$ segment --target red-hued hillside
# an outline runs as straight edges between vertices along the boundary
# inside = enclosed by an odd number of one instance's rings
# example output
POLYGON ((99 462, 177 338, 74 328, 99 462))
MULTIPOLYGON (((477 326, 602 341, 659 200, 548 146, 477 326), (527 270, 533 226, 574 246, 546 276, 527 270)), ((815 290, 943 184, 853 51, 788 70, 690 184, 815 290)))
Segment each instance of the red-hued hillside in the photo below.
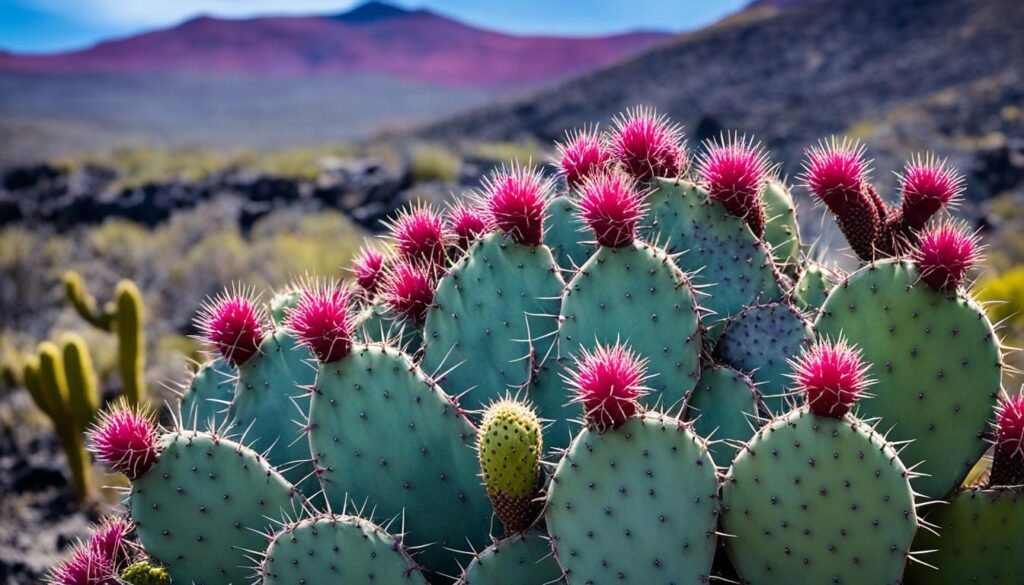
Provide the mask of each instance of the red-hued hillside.
POLYGON ((370 3, 338 16, 310 17, 274 17, 234 20, 205 17, 193 19, 175 27, 102 43, 84 50, 52 55, 0 55, 0 70, 47 73, 87 73, 218 72, 286 76, 357 74, 380 74, 406 80, 464 87, 493 88, 540 84, 572 76, 623 59, 665 38, 664 34, 644 32, 602 37, 572 38, 515 36, 472 27, 425 10, 409 11, 379 3, 370 3))

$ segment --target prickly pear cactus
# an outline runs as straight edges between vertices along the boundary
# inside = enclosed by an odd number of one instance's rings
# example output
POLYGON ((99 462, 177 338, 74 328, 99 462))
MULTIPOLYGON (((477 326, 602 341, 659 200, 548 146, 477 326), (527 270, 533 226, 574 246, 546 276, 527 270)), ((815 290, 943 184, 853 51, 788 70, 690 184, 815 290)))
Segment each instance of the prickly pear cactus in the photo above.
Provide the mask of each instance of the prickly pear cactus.
POLYGON ((284 325, 289 311, 295 308, 299 304, 301 292, 299 286, 291 286, 274 295, 269 302, 269 314, 274 325, 279 327, 284 325))
POLYGON ((497 542, 475 555, 458 582, 458 585, 505 585, 510 584, 533 585, 557 585, 563 583, 562 570, 551 554, 551 547, 545 535, 535 530, 522 534, 518 534, 497 542))
POLYGON ((227 412, 235 391, 237 372, 222 358, 218 357, 198 367, 183 390, 180 406, 181 425, 186 429, 201 430, 220 429, 227 418, 227 412))
POLYGON ((574 203, 567 195, 551 198, 546 211, 546 224, 547 228, 544 234, 544 242, 554 255, 559 267, 564 271, 573 271, 584 264, 594 251, 591 234, 581 232, 583 225, 576 216, 574 203))
POLYGON ((580 432, 558 465, 551 482, 545 516, 558 562, 565 570, 569 585, 591 583, 642 583, 646 585, 698 584, 707 582, 715 550, 718 508, 716 467, 703 442, 684 423, 663 415, 653 413, 629 420, 620 427, 600 434, 588 428, 580 432))
POLYGON ((237 383, 228 416, 239 432, 244 432, 253 449, 267 452, 267 458, 271 465, 281 469, 286 479, 300 487, 310 497, 320 490, 315 481, 305 481, 313 472, 309 451, 300 424, 309 408, 309 388, 314 382, 316 373, 312 353, 283 329, 278 329, 262 341, 257 352, 239 366, 237 383))
POLYGON ((794 199, 784 184, 776 180, 770 180, 766 185, 761 194, 766 219, 764 239, 770 246, 772 256, 777 266, 788 273, 798 268, 801 251, 801 244, 799 226, 794 199))
POLYGON ((694 432, 711 441, 707 448, 718 465, 724 466, 730 463, 738 451, 738 445, 745 443, 753 436, 760 416, 760 399, 752 380, 744 374, 726 366, 703 367, 698 383, 687 401, 687 413, 686 420, 692 423, 694 432))
POLYGON ((455 553, 447 549, 463 549, 468 543, 482 549, 488 541, 492 510, 480 481, 475 449, 476 429, 442 391, 427 378, 408 356, 393 348, 375 345, 355 345, 343 359, 321 364, 309 413, 309 442, 331 509, 344 509, 346 502, 368 502, 382 518, 404 514, 406 539, 410 547, 429 545, 417 557, 428 570, 446 574, 459 574, 455 553))
POLYGON ((425 371, 444 376, 439 380, 450 394, 460 396, 460 403, 467 411, 479 410, 492 400, 528 383, 535 354, 539 359, 548 354, 553 344, 561 293, 564 286, 550 250, 545 246, 529 246, 517 243, 506 236, 495 233, 484 237, 473 246, 439 282, 434 305, 429 310, 424 331, 425 347, 422 364, 425 371))
POLYGON ((948 505, 936 506, 927 517, 928 522, 936 525, 938 534, 921 530, 914 546, 919 549, 937 551, 925 557, 926 562, 936 568, 913 564, 908 567, 906 583, 910 585, 959 585, 963 584, 1018 585, 1024 575, 1024 493, 1019 489, 996 488, 992 489, 971 489, 959 491, 952 496, 948 505))
POLYGON ((376 585, 427 585, 418 566, 403 548, 400 540, 372 522, 353 516, 327 514, 305 519, 281 527, 274 535, 259 568, 263 585, 338 583, 372 583, 376 585))
POLYGON ((725 363, 741 371, 748 373, 758 385, 757 389, 767 409, 776 414, 788 411, 789 407, 785 396, 790 368, 787 360, 797 355, 814 341, 814 333, 810 324, 797 310, 787 303, 781 302, 749 307, 728 322, 715 350, 715 354, 725 363))
POLYGON ((690 275, 694 287, 708 286, 704 291, 710 295, 702 304, 714 313, 706 318, 706 323, 712 326, 741 312, 745 307, 780 299, 782 294, 776 279, 776 272, 770 253, 763 243, 755 237, 741 218, 729 214, 719 202, 710 200, 707 192, 691 183, 658 178, 655 182, 656 189, 648 198, 647 236, 641 236, 647 241, 664 243, 682 270, 690 275))
POLYGON ((373 304, 364 309, 357 317, 354 323, 355 335, 358 340, 367 343, 384 343, 401 348, 408 353, 413 354, 422 347, 422 328, 411 321, 394 314, 385 306, 381 304, 373 304))
POLYGON ((913 263, 887 261, 864 267, 830 292, 815 326, 819 335, 836 337, 842 334, 861 348, 867 361, 874 364, 875 398, 861 403, 861 417, 881 417, 880 428, 892 429, 887 436, 894 441, 911 441, 900 455, 910 466, 923 462, 918 470, 926 475, 915 482, 915 490, 928 497, 941 498, 958 486, 988 446, 980 433, 986 429, 1000 388, 1002 362, 997 338, 985 314, 975 301, 962 295, 938 292, 922 281, 920 273, 913 263))
POLYGON ((793 299, 798 307, 806 313, 813 315, 817 313, 827 296, 838 280, 838 276, 831 270, 818 262, 810 261, 801 273, 795 285, 793 293, 793 299))
POLYGON ((696 383, 700 368, 701 337, 699 311, 696 299, 686 277, 663 250, 638 241, 621 248, 601 247, 580 269, 567 285, 559 319, 559 352, 561 356, 576 356, 581 348, 623 341, 642 355, 657 357, 649 363, 652 376, 647 385, 654 391, 647 397, 648 405, 659 403, 667 410, 681 405, 686 394, 696 383))
POLYGON ((262 534, 272 522, 297 513, 301 508, 300 497, 293 486, 251 449, 221 437, 195 431, 175 431, 161 438, 161 453, 153 466, 133 483, 129 502, 131 519, 135 522, 139 539, 149 554, 166 566, 175 582, 209 585, 247 582, 251 572, 245 551, 261 551, 267 544, 262 534))
POLYGON ((543 442, 548 453, 556 452, 567 447, 578 430, 578 425, 574 421, 580 417, 580 411, 567 405, 572 397, 562 378, 564 360, 559 360, 555 356, 551 356, 536 368, 531 379, 528 395, 531 402, 536 406, 538 414, 545 423, 543 427, 543 442))
POLYGON ((724 481, 722 492, 722 531, 735 537, 724 540, 730 559, 744 582, 768 585, 799 583, 899 584, 918 524, 908 472, 895 451, 876 431, 851 417, 838 419, 812 415, 804 406, 764 426, 736 458, 724 481))

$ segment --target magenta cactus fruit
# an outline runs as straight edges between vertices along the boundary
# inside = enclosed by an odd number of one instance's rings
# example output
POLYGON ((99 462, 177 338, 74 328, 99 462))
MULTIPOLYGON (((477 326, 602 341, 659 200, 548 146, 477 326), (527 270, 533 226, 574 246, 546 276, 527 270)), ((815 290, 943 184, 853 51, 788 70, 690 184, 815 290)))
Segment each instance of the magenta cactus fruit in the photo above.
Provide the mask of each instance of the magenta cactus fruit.
POLYGON ((309 284, 301 291, 298 304, 288 312, 287 324, 295 333, 298 340, 309 348, 320 362, 333 362, 346 356, 351 349, 353 340, 354 317, 349 305, 351 297, 351 291, 332 282, 318 281, 309 284))
POLYGON ((646 372, 647 360, 639 357, 622 342, 610 346, 598 344, 593 350, 582 348, 565 380, 573 393, 573 402, 583 405, 587 425, 601 432, 617 428, 640 412, 641 408, 639 400, 649 392, 645 384, 648 377, 646 372))
POLYGON ((921 230, 931 217, 940 210, 956 203, 963 191, 963 178, 952 168, 947 166, 945 161, 939 159, 932 154, 917 156, 907 162, 900 176, 900 191, 902 198, 902 213, 903 223, 909 230, 921 230))
POLYGON ((390 234, 395 243, 395 247, 399 255, 412 262, 423 263, 433 266, 443 266, 446 260, 446 249, 450 238, 444 221, 440 214, 431 207, 423 205, 401 211, 389 224, 390 234))
POLYGON ((484 203, 490 222, 493 226, 511 236, 517 243, 528 246, 542 245, 544 213, 551 196, 551 183, 537 170, 530 166, 513 165, 511 168, 496 172, 485 180, 484 203))
POLYGON ((913 256, 921 271, 921 278, 938 291, 955 291, 962 283, 967 273, 980 258, 980 247, 976 235, 968 231, 965 225, 948 221, 927 228, 919 237, 918 245, 913 252, 913 256))
POLYGON ((94 530, 87 544, 98 554, 109 560, 115 569, 125 564, 130 559, 130 549, 128 538, 134 527, 130 521, 121 517, 112 516, 104 519, 94 530))
POLYGON ((90 449, 98 461, 123 474, 133 481, 145 473, 155 461, 159 452, 159 430, 150 413, 144 407, 132 407, 122 399, 111 409, 103 413, 99 421, 86 433, 90 449))
POLYGON ((1005 396, 1001 397, 996 410, 995 439, 995 449, 990 480, 991 485, 1007 486, 1016 485, 1024 485, 1024 394, 1019 394, 1012 396, 1005 396))
POLYGON ((712 198, 721 202, 731 214, 743 218, 756 236, 763 237, 766 219, 761 199, 761 193, 770 177, 771 168, 764 150, 761 145, 750 139, 733 134, 708 142, 697 163, 697 171, 701 182, 712 198))
POLYGON ((389 308, 397 314, 420 326, 424 323, 427 311, 433 302, 434 292, 434 281, 429 272, 418 265, 403 261, 398 261, 391 266, 386 275, 383 290, 385 300, 389 308))
POLYGON ((576 130, 567 133, 564 141, 556 144, 557 154, 557 162, 560 174, 564 176, 570 189, 580 187, 588 177, 607 170, 611 160, 611 154, 599 135, 596 128, 576 130))
POLYGON ((638 191, 631 178, 621 173, 601 173, 587 178, 583 185, 583 192, 578 204, 580 216, 594 233, 598 245, 613 248, 618 248, 629 245, 636 237, 637 225, 645 211, 642 193, 638 191))
POLYGON ((87 543, 79 543, 73 549, 69 555, 52 569, 48 581, 57 585, 116 585, 120 582, 111 559, 105 556, 87 543))
POLYGON ((687 165, 686 154, 682 142, 682 127, 670 122, 666 116, 659 114, 652 108, 635 108, 614 119, 615 129, 610 138, 610 148, 614 159, 632 176, 638 180, 645 181, 658 177, 677 177, 687 165))
POLYGON ((469 206, 460 201, 449 206, 445 214, 450 230, 455 234, 457 246, 463 250, 467 250, 471 244, 491 229, 489 221, 486 215, 477 209, 469 206))
POLYGON ((868 164, 864 157, 864 148, 858 143, 844 139, 840 141, 834 138, 807 150, 802 177, 804 183, 814 197, 823 202, 835 216, 838 224, 855 253, 863 260, 872 260, 875 256, 875 244, 880 238, 887 215, 882 204, 867 182, 868 164))
POLYGON ((258 308, 252 297, 251 291, 239 288, 235 288, 230 291, 224 291, 214 299, 204 302, 198 320, 198 326, 204 339, 216 348, 225 360, 237 367, 245 362, 257 351, 267 331, 265 315, 262 309, 258 308))
POLYGON ((806 401, 811 412, 820 416, 840 419, 848 413, 870 383, 867 374, 868 366, 864 363, 860 350, 847 343, 843 338, 836 341, 823 340, 803 351, 798 359, 792 362, 793 372, 792 377, 795 382, 797 391, 805 395, 806 401))
POLYGON ((385 256, 378 248, 368 245, 364 245, 352 262, 351 271, 359 288, 371 296, 378 292, 384 270, 385 256))

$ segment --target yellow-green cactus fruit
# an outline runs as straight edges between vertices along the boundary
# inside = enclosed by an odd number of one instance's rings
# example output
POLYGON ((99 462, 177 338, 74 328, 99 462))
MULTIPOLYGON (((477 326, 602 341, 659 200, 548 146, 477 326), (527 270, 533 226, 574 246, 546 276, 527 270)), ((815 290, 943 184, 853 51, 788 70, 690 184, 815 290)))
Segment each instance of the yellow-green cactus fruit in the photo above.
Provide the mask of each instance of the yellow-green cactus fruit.
POLYGON ((171 581, 170 575, 166 569, 162 567, 153 565, 146 561, 142 561, 131 564, 122 571, 120 577, 123 581, 131 585, 170 585, 171 581))
POLYGON ((494 506, 495 512, 509 534, 521 532, 532 526, 540 511, 540 503, 536 498, 541 477, 542 431, 539 419, 531 406, 510 398, 505 398, 491 404, 485 411, 480 430, 478 452, 485 486, 494 506))

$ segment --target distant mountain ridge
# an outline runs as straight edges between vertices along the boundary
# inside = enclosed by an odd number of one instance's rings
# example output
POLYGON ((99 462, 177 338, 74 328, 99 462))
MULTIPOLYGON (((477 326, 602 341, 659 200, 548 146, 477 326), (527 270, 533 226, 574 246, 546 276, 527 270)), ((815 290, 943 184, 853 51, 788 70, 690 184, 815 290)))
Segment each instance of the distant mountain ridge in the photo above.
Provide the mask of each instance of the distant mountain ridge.
POLYGON ((266 17, 234 20, 206 16, 193 19, 174 27, 108 41, 83 50, 51 55, 0 54, 0 70, 39 73, 120 73, 183 72, 255 74, 285 77, 362 74, 383 75, 402 80, 459 87, 490 88, 533 86, 564 79, 619 60, 643 50, 667 37, 665 33, 641 32, 582 38, 512 35, 473 27, 427 10, 408 10, 380 2, 370 2, 338 15, 302 17, 266 17))

